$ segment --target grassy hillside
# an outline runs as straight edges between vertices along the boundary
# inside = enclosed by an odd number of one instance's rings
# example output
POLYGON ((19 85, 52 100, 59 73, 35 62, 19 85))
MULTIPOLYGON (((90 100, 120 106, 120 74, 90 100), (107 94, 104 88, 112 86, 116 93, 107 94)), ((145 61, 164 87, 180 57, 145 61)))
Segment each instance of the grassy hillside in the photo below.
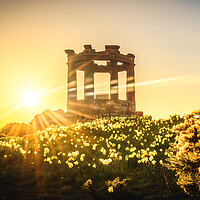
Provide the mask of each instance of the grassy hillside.
MULTIPOLYGON (((164 167, 163 163, 168 155, 165 150, 169 148, 169 143, 174 142, 176 134, 171 128, 175 125, 181 123, 185 120, 177 114, 168 119, 152 120, 150 116, 140 117, 116 117, 97 119, 91 122, 79 123, 73 124, 69 126, 62 127, 52 126, 43 131, 38 131, 37 134, 21 137, 6 136, 0 139, 0 195, 6 199, 92 199, 171 199, 172 194, 176 199, 186 199, 188 198, 176 183, 177 179, 173 172, 164 167)), ((192 113, 190 118, 198 113, 192 113)))

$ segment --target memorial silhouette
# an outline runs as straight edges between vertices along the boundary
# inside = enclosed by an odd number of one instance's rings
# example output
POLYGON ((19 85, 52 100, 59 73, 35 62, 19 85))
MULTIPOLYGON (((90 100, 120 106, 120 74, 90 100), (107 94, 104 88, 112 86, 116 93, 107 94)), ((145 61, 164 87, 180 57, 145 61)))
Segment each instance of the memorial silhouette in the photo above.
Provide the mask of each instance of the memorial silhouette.
POLYGON ((67 109, 68 113, 72 113, 82 115, 86 117, 86 118, 90 116, 96 117, 105 116, 118 116, 143 115, 143 112, 136 111, 135 90, 135 76, 134 69, 135 65, 134 61, 135 57, 134 54, 128 53, 127 55, 121 54, 119 50, 120 46, 116 45, 105 45, 105 51, 97 51, 90 45, 84 45, 84 51, 77 54, 71 49, 64 50, 69 58, 67 63, 68 67, 67 90, 67 109), (98 81, 105 85, 106 84, 110 89, 104 92, 98 92, 94 90, 98 87, 95 82, 95 77, 100 74, 101 74, 98 81), (123 79, 120 79, 125 84, 121 85, 119 79, 123 75, 123 79))

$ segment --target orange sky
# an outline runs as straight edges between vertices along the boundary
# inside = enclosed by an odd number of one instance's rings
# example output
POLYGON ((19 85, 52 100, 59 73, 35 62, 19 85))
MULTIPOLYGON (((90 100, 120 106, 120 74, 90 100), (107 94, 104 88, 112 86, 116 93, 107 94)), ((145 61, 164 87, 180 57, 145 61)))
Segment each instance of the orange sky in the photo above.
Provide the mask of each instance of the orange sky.
POLYGON ((200 22, 200 1, 172 0, 164 1, 154 0, 148 1, 128 0, 120 1, 116 0, 104 1, 61 0, 57 1, 49 0, 17 0, 0 0, 0 123, 0 127, 10 122, 29 122, 35 114, 40 113, 46 109, 65 109, 66 55, 63 50, 70 48, 78 53, 83 50, 83 44, 91 44, 97 50, 104 50, 105 44, 119 44, 121 53, 126 54, 130 52, 136 55, 136 102, 137 110, 142 111, 146 114, 151 114, 154 118, 167 117, 171 114, 184 114, 200 108, 200 22), (39 104, 31 108, 22 104, 23 94, 31 88, 42 93, 39 104))

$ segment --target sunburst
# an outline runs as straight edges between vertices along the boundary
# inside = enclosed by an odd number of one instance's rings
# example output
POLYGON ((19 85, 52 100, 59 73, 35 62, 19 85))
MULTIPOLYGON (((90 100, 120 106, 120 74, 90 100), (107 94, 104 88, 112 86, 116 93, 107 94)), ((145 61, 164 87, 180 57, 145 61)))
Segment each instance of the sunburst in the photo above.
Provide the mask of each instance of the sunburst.
POLYGON ((24 99, 23 97, 24 104, 28 105, 29 106, 33 106, 37 104, 38 104, 39 98, 39 92, 33 91, 34 90, 31 90, 27 91, 24 95, 24 99))

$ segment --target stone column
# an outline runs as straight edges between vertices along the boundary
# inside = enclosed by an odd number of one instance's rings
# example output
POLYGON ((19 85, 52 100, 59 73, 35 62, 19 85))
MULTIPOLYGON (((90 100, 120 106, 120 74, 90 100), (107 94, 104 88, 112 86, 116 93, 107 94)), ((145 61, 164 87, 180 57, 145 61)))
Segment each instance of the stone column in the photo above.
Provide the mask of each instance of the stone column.
POLYGON ((111 100, 118 100, 118 71, 117 62, 115 61, 111 61, 111 77, 110 84, 111 84, 110 86, 111 100))
POLYGON ((67 109, 69 112, 74 109, 74 106, 77 100, 77 89, 76 72, 76 67, 74 61, 73 63, 73 59, 75 55, 74 50, 67 50, 65 51, 68 56, 68 64, 67 62, 68 68, 68 80, 66 84, 67 94, 67 109))
POLYGON ((131 112, 134 112, 135 110, 135 82, 134 69, 135 63, 134 65, 134 60, 135 56, 132 54, 128 54, 128 56, 132 59, 132 63, 130 64, 129 65, 127 72, 127 85, 129 85, 129 87, 127 87, 127 100, 129 105, 129 109, 127 109, 131 112))
POLYGON ((91 100, 94 99, 94 71, 93 62, 91 61, 87 61, 87 63, 85 67, 85 98, 86 102, 87 100, 91 100))

